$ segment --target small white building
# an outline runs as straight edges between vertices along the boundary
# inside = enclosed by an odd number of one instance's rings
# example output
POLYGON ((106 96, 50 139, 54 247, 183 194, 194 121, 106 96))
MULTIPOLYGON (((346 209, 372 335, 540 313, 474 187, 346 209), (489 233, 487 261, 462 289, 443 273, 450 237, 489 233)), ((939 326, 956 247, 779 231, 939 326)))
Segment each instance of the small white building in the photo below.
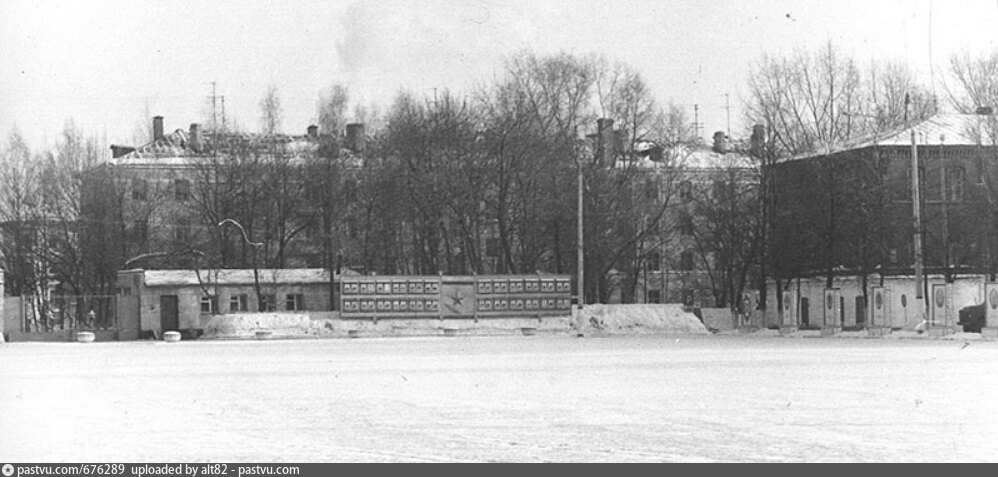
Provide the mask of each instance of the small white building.
POLYGON ((151 332, 157 334, 172 330, 182 330, 198 334, 212 315, 244 313, 263 311, 298 312, 332 310, 332 297, 339 280, 339 274, 331 282, 329 269, 258 269, 190 270, 137 270, 118 271, 118 302, 119 340, 137 339, 151 332))

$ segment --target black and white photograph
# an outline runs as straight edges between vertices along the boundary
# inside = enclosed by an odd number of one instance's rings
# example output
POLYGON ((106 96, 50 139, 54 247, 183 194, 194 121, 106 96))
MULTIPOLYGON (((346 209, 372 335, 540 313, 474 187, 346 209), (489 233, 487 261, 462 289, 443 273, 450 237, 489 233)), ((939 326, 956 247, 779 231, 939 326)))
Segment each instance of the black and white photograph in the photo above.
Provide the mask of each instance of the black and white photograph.
POLYGON ((1 0, 0 5, 0 463, 3 475, 218 476, 327 474, 338 463, 985 463, 998 459, 998 0, 1 0))

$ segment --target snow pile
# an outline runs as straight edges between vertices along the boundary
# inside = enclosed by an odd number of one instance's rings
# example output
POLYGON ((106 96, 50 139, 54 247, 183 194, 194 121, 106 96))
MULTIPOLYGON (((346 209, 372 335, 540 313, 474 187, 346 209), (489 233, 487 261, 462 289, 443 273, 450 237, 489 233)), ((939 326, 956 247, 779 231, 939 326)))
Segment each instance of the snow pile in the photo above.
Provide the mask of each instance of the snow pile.
POLYGON ((701 308, 700 311, 704 323, 709 329, 718 330, 732 330, 735 326, 735 318, 734 318, 731 310, 727 308, 701 308))
POLYGON ((520 334, 522 329, 529 328, 536 332, 549 333, 567 332, 570 328, 570 316, 535 318, 492 318, 473 320, 469 318, 455 319, 422 318, 418 319, 340 320, 337 314, 326 312, 309 313, 249 313, 212 316, 204 327, 204 337, 220 339, 253 339, 257 332, 268 332, 272 338, 303 338, 360 336, 369 337, 392 336, 435 336, 444 334, 445 330, 451 330, 457 334, 478 336, 520 334))
POLYGON ((967 341, 982 340, 983 338, 980 333, 976 333, 962 332, 962 331, 947 335, 941 338, 948 340, 953 340, 955 341, 960 340, 967 341))
POLYGON ((644 333, 674 333, 707 334, 708 330, 705 326, 694 314, 684 311, 683 306, 676 304, 638 304, 616 305, 593 304, 584 306, 581 317, 584 327, 592 331, 603 332, 611 334, 644 333))
POLYGON ((871 338, 869 331, 865 330, 858 331, 840 331, 830 336, 837 338, 871 338))
POLYGON ((321 324, 312 321, 308 315, 304 314, 280 313, 252 313, 248 314, 233 314, 212 316, 205 327, 205 338, 244 338, 253 337, 257 331, 270 331, 274 337, 307 336, 325 334, 321 324))

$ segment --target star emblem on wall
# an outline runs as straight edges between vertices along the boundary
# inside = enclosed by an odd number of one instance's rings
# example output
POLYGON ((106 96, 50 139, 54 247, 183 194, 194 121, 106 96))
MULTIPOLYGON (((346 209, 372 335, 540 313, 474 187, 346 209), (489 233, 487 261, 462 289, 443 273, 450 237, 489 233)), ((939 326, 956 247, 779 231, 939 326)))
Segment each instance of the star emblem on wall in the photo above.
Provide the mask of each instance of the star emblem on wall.
POLYGON ((460 290, 455 290, 454 294, 450 297, 453 302, 452 305, 457 306, 462 306, 463 304, 463 300, 466 298, 462 296, 462 295, 460 290))

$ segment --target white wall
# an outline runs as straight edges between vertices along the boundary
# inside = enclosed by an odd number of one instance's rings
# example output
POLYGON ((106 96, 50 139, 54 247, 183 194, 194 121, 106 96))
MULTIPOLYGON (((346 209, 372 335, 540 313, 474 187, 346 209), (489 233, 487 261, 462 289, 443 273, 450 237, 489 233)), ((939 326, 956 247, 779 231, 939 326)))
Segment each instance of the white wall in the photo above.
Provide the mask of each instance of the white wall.
MULTIPOLYGON (((914 276, 891 276, 884 277, 883 285, 887 290, 887 315, 892 327, 897 328, 912 329, 925 319, 925 301, 916 299, 914 276)), ((986 276, 957 276, 952 286, 952 323, 957 322, 959 310, 966 307, 984 303, 984 287, 986 276)), ((799 285, 801 298, 807 298, 809 302, 809 324, 820 328, 823 323, 824 292, 826 283, 824 278, 794 280, 788 286, 795 291, 799 285)), ((856 296, 863 296, 862 282, 859 277, 836 277, 833 285, 844 299, 845 326, 856 326, 856 296)), ((779 324, 775 282, 770 280, 767 300, 768 308, 766 312, 769 324, 779 324)), ((944 277, 940 275, 926 276, 930 295, 933 284, 945 284, 944 277)), ((870 325, 870 307, 872 303, 872 292, 868 288, 867 293, 868 303, 866 307, 865 324, 870 325)), ((871 275, 867 282, 867 287, 879 286, 881 282, 879 275, 871 275)))

